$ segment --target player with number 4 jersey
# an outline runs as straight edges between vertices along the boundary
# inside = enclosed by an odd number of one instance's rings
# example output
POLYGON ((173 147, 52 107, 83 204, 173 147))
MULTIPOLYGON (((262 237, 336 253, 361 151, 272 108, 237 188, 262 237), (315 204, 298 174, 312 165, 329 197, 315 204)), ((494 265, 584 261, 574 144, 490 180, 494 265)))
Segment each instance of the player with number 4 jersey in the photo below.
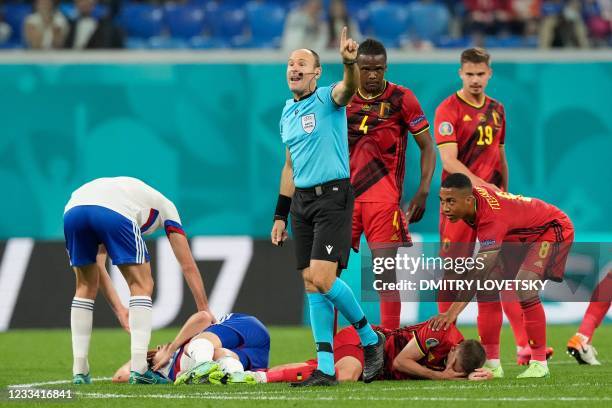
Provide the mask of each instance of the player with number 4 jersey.
MULTIPOLYGON (((429 130, 430 126, 414 93, 409 89, 385 80, 387 64, 387 54, 383 44, 373 39, 367 39, 358 46, 358 63, 360 71, 360 84, 356 94, 347 107, 347 113, 350 159, 351 180, 356 196, 352 222, 352 246, 357 252, 362 234, 365 234, 373 258, 395 257, 398 247, 412 245, 407 223, 417 222, 422 218, 435 166, 435 151, 429 130), (406 217, 400 205, 403 190, 408 132, 412 134, 420 150, 421 164, 419 187, 410 200, 406 217)), ((401 305, 398 291, 379 291, 381 323, 382 327, 394 329, 400 326, 401 305)), ((386 270, 381 278, 385 282, 396 282, 395 270, 386 270)))

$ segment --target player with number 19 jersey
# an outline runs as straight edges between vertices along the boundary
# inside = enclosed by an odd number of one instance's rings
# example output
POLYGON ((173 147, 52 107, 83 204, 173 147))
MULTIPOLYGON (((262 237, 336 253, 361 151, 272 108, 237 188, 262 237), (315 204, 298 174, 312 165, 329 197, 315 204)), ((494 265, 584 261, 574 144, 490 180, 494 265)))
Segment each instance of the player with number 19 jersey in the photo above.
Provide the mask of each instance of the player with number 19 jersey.
MULTIPOLYGON (((506 122, 504 107, 501 103, 492 98, 485 96, 484 104, 477 106, 463 99, 458 92, 444 100, 438 107, 435 114, 435 136, 437 145, 441 147, 446 144, 453 143, 457 145, 458 154, 456 158, 473 173, 485 181, 501 188, 500 157, 499 147, 504 145, 506 122)), ((443 170, 442 181, 447 177, 447 172, 443 170)))

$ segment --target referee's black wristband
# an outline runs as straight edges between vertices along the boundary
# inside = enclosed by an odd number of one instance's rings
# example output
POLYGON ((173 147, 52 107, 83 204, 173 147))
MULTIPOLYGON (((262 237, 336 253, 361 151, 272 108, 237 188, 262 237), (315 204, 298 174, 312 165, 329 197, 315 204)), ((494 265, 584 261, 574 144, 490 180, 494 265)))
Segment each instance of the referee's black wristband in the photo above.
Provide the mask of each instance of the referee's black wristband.
POLYGON ((274 220, 278 220, 278 219, 282 220, 286 223, 289 215, 291 204, 292 198, 281 194, 279 194, 277 202, 275 211, 274 220))
POLYGON ((346 65, 352 65, 356 63, 357 61, 357 59, 352 59, 354 60, 343 60, 343 64, 346 65))

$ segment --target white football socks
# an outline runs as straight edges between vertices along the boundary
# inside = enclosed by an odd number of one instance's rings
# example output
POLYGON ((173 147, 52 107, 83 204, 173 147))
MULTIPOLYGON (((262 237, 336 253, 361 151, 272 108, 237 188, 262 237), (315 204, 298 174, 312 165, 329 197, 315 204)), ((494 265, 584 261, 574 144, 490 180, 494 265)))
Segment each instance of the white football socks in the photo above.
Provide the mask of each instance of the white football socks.
POLYGON ((129 323, 131 335, 131 370, 142 374, 146 372, 148 368, 146 357, 151 335, 152 321, 152 302, 150 296, 131 296, 129 303, 129 323))
POLYGON ((189 343, 188 350, 189 354, 195 361, 196 365, 199 364, 210 361, 212 361, 214 353, 214 346, 208 339, 198 338, 193 340, 189 343))
POLYGON ((72 302, 71 311, 71 329, 73 357, 73 375, 80 374, 89 374, 88 354, 92 329, 94 304, 94 300, 76 297, 74 297, 72 302))
POLYGON ((489 368, 496 368, 500 366, 501 364, 500 359, 487 359, 485 363, 485 366, 489 368))
POLYGON ((231 374, 239 372, 244 372, 244 369, 240 361, 234 358, 229 356, 221 357, 217 362, 221 370, 226 374, 231 374))

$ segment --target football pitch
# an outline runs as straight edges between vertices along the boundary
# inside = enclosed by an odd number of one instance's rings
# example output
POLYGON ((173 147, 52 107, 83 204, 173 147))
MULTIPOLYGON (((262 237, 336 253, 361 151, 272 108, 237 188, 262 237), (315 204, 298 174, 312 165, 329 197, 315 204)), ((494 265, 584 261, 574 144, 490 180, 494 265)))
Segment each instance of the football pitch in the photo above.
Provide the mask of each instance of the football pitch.
MULTIPOLYGON (((518 380, 514 378, 523 368, 516 365, 514 358, 514 348, 509 327, 504 325, 502 336, 502 357, 507 378, 485 382, 451 381, 393 381, 345 384, 333 388, 293 389, 286 384, 276 384, 221 386, 205 385, 182 386, 162 385, 152 386, 120 384, 111 384, 109 378, 117 368, 129 358, 129 335, 119 330, 94 329, 90 353, 90 363, 95 384, 75 387, 70 384, 72 360, 70 331, 66 330, 15 330, 0 334, 0 407, 33 405, 107 407, 189 406, 207 407, 222 406, 264 406, 269 407, 331 406, 416 406, 491 407, 520 405, 545 407, 554 406, 596 407, 612 406, 612 327, 603 325, 595 334, 595 343, 602 366, 580 366, 565 353, 565 343, 577 328, 573 326, 548 326, 549 344, 555 348, 555 354, 550 362, 551 378, 539 380, 518 380), (9 400, 10 391, 14 385, 47 390, 71 390, 73 398, 69 400, 9 400)), ((313 357, 310 329, 301 327, 287 328, 274 327, 270 330, 272 338, 271 365, 300 361, 313 357)), ((177 329, 165 329, 153 333, 151 345, 171 341, 177 329)), ((461 328, 466 338, 475 338, 477 330, 473 327, 461 328)))

